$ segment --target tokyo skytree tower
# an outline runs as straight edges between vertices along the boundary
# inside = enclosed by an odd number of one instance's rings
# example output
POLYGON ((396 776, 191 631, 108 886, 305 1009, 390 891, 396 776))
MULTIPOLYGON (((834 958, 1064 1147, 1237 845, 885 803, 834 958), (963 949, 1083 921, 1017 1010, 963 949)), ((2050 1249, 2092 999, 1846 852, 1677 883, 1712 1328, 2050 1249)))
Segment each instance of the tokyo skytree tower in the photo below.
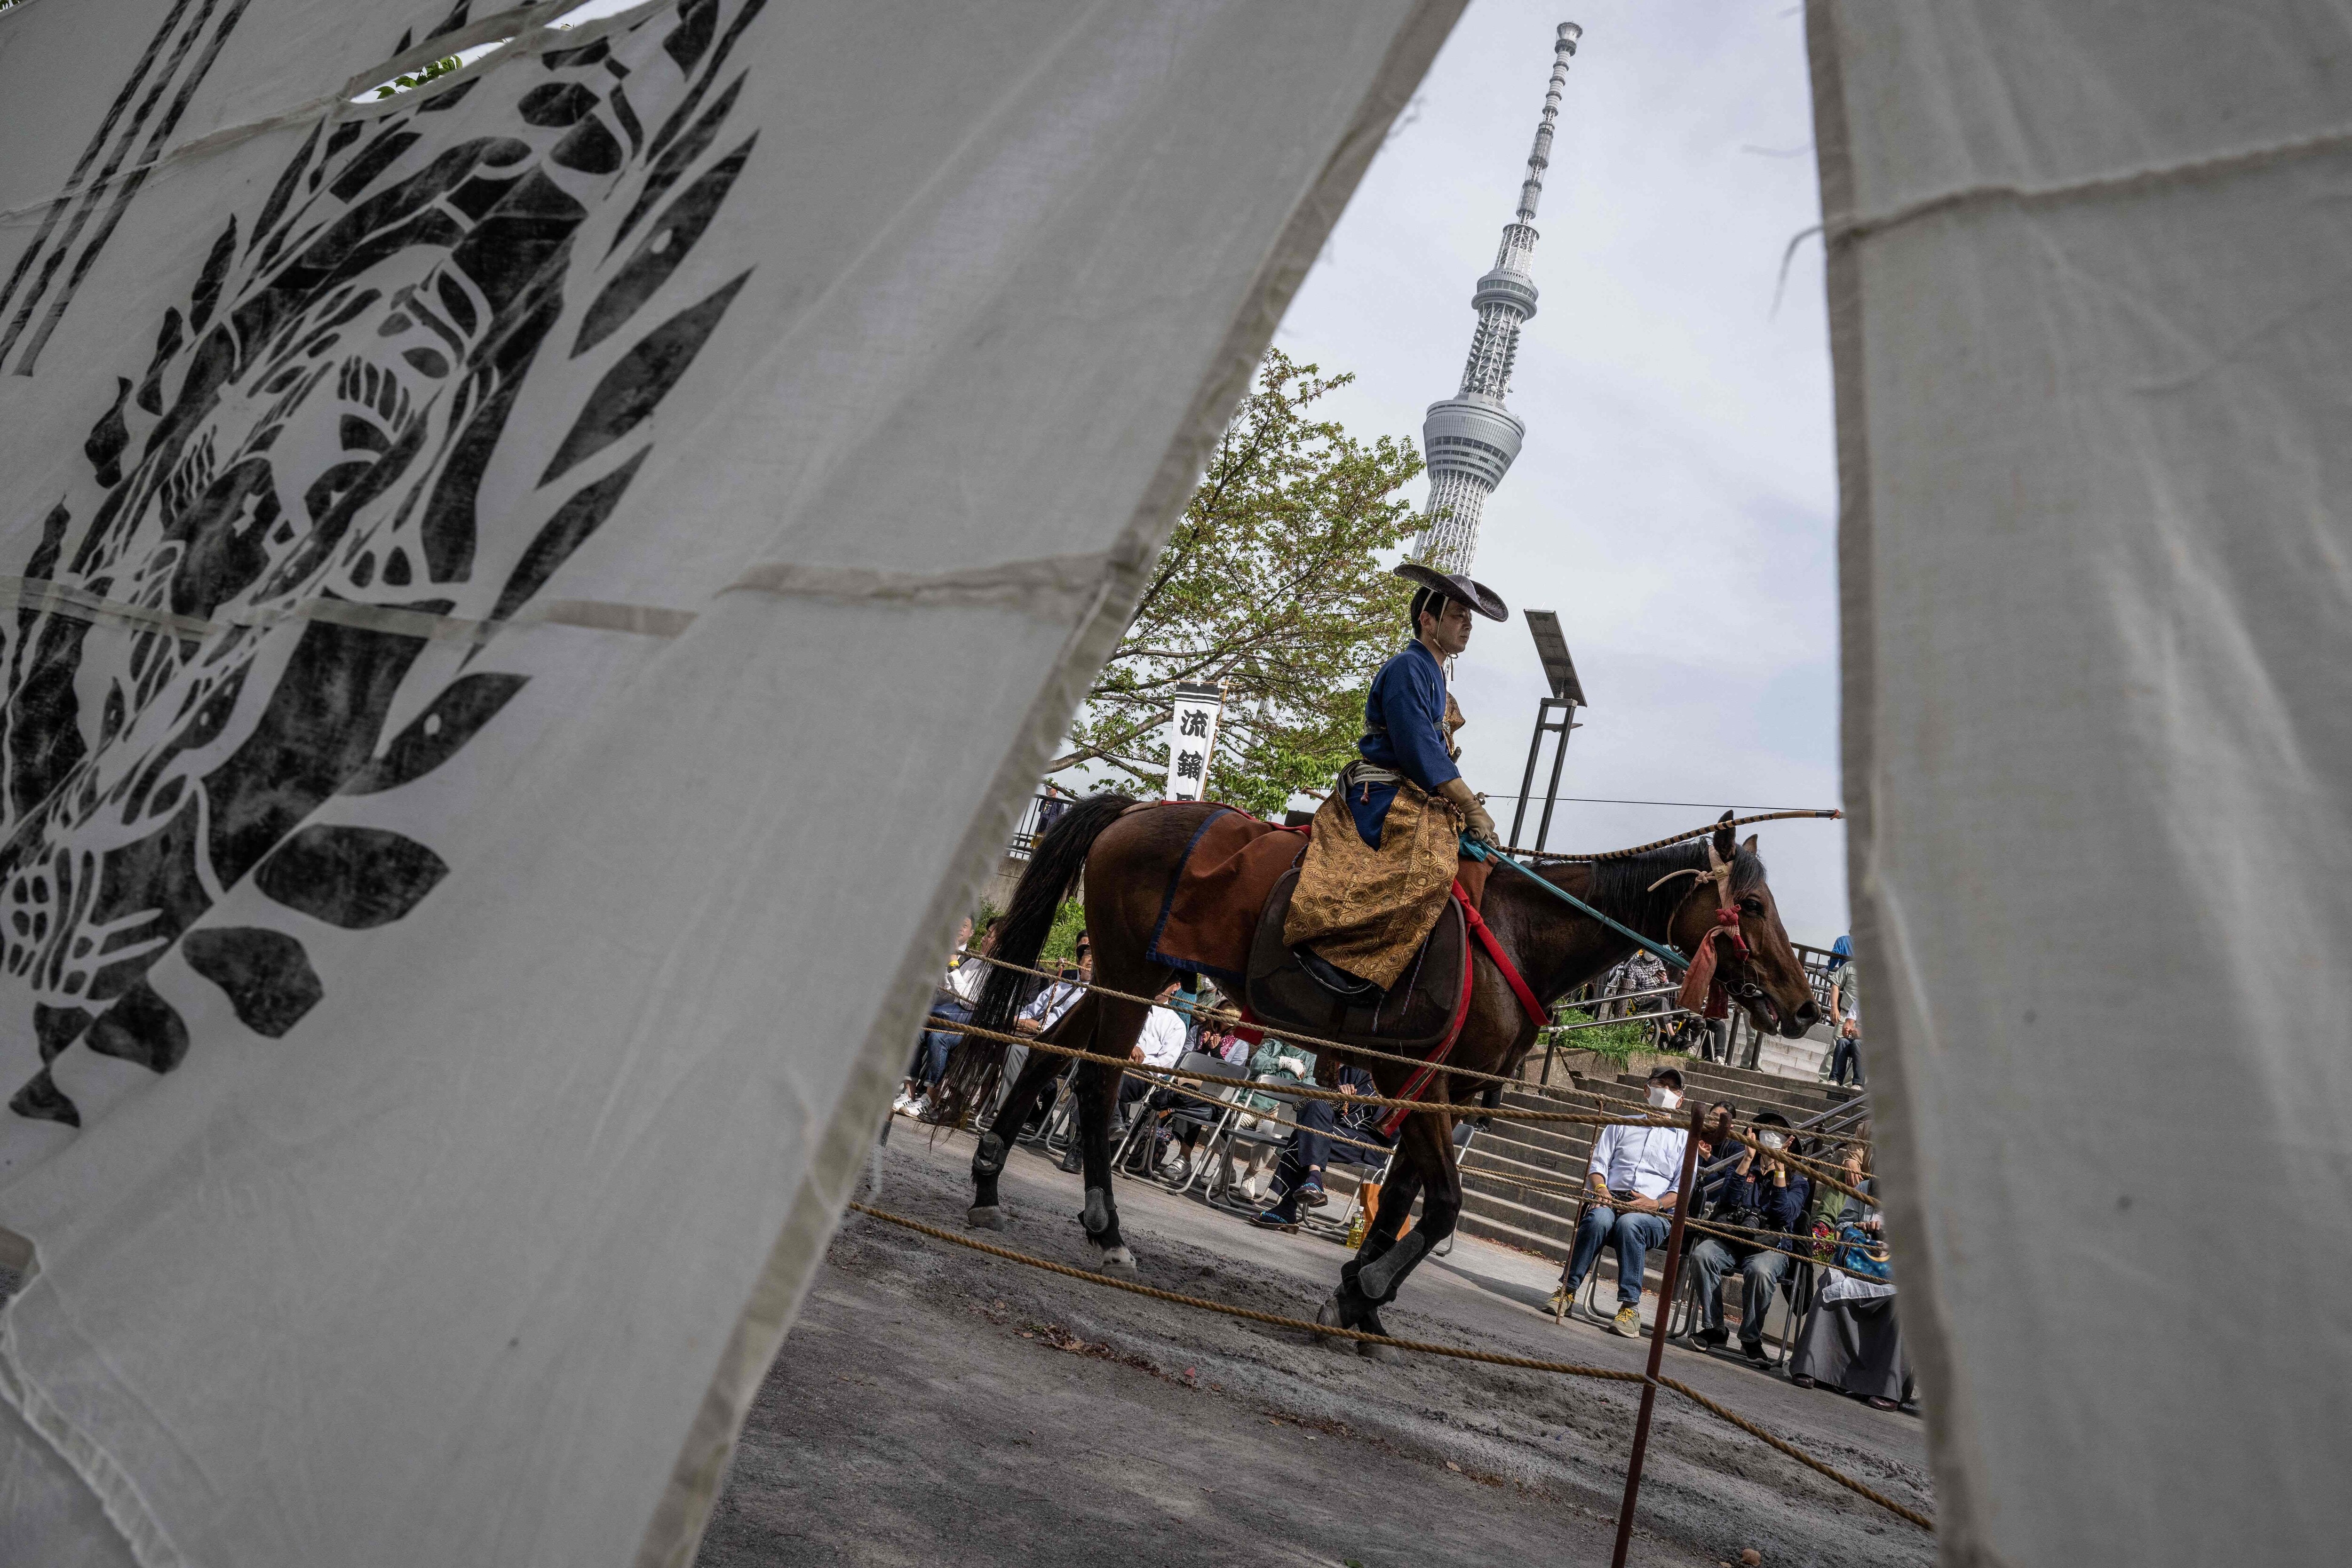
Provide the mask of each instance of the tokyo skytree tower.
POLYGON ((1538 292, 1529 274, 1529 260, 1538 235, 1533 226, 1569 68, 1582 29, 1572 22, 1558 26, 1554 65, 1514 221, 1505 226, 1496 263, 1477 283, 1472 301, 1479 318, 1457 395, 1429 406, 1423 426, 1425 458, 1432 480, 1423 529, 1413 557, 1446 573, 1467 572, 1475 557, 1483 506, 1520 451, 1525 425, 1504 407, 1522 324, 1536 313, 1538 292))

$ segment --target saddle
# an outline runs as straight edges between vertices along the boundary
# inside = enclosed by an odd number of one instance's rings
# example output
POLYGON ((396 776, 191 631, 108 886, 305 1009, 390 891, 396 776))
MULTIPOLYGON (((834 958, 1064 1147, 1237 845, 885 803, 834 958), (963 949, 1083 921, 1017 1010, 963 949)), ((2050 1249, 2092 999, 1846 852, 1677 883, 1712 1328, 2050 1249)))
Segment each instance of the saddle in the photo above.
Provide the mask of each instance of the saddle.
POLYGON ((1462 993, 1465 965, 1469 962, 1466 930, 1459 903, 1449 898, 1435 926, 1397 985, 1383 993, 1366 985, 1360 993, 1342 995, 1308 971, 1300 955, 1283 942, 1283 930, 1299 872, 1293 868, 1277 880, 1260 915, 1248 958, 1244 999, 1255 1022, 1275 1032, 1290 1031, 1411 1052, 1435 1047, 1447 1037, 1462 993))

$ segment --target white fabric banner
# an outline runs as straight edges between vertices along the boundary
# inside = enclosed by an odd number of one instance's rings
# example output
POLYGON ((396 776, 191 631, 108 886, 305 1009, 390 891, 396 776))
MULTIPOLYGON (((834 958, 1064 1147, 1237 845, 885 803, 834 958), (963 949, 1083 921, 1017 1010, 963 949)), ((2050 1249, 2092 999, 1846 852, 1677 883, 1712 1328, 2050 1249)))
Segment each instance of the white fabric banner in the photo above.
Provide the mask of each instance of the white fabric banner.
POLYGON ((1165 796, 1170 800, 1196 801, 1203 798, 1222 710, 1223 691, 1216 688, 1180 686, 1176 689, 1169 733, 1170 758, 1165 796))
POLYGON ((1943 1562, 1969 1565, 2290 1563, 2337 1557, 2352 1524, 2352 1169, 2344 1126, 2352 1084, 2352 342, 2343 198, 2352 176, 2352 32, 2343 8, 2262 0, 2213 11, 1974 0, 1895 5, 1825 0, 1811 19, 1840 427, 1846 787, 1857 941, 1905 1334, 1921 1375, 1933 1444, 1943 1562))
POLYGON ((870 1146, 957 913, 987 874, 1287 298, 1459 7, 1448 0, 772 4, 667 0, 567 31, 532 31, 552 6, 475 19, 398 0, 33 0, 0 16, 0 1221, 29 1247, 33 1272, 0 1323, 0 1559, 12 1563, 658 1564, 688 1559, 740 1416, 870 1146), (414 92, 352 104, 352 93, 460 46, 520 34, 518 44, 414 92))

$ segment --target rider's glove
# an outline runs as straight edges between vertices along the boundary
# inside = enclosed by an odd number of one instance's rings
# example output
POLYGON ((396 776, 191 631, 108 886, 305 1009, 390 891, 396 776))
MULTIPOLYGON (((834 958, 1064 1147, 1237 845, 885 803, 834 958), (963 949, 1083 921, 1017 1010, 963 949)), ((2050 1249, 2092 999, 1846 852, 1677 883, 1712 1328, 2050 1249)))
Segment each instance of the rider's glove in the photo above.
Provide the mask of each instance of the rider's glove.
POLYGON ((1500 843, 1496 822, 1464 779, 1457 777, 1440 788, 1439 794, 1456 807, 1464 820, 1464 833, 1490 845, 1500 843))

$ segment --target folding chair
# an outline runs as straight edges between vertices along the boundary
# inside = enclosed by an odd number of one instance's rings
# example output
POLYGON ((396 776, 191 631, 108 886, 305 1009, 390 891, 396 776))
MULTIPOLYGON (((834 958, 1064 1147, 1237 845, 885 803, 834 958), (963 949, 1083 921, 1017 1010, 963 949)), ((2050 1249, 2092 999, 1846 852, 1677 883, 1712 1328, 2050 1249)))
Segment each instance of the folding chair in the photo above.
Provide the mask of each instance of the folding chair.
POLYGON ((1058 1155, 1066 1152, 1077 1132, 1076 1093, 1075 1085, 1076 1063, 1071 1069, 1063 1073, 1057 1081, 1055 1100, 1036 1142, 1045 1152, 1058 1155))
MULTIPOLYGON (((1326 1173, 1333 1164, 1347 1164, 1363 1167, 1357 1176, 1358 1185, 1347 1211, 1335 1222, 1320 1209, 1301 1216, 1302 1229, 1343 1241, 1351 1226, 1355 1208, 1361 1201, 1365 1182, 1369 1180, 1384 1185, 1394 1161, 1393 1149, 1381 1153, 1333 1141, 1327 1155, 1326 1173), (1372 1168, 1376 1159, 1380 1167, 1375 1173, 1372 1168)), ((1360 1136, 1353 1129, 1339 1133, 1345 1138, 1360 1136)))
MULTIPOLYGON (((1568 1310, 1580 1310, 1585 1320, 1603 1327, 1613 1325, 1614 1312, 1601 1312, 1597 1299, 1604 1257, 1615 1270, 1622 1270, 1622 1259, 1617 1257, 1613 1243, 1605 1239, 1580 1287, 1580 1300, 1569 1302, 1568 1310)), ((1583 1218, 1592 1205, 1588 1197, 1579 1205, 1574 1222, 1574 1232, 1580 1232, 1583 1218)), ((1688 1283, 1688 1274, 1685 1270, 1676 1290, 1679 1298, 1688 1283)), ((1673 1304, 1661 1301, 1658 1310, 1668 1311, 1673 1304)), ((1564 1321, 1564 1312, 1554 1321, 1564 1321)), ((1575 1246, 1572 1234, 1570 1247, 1575 1246)), ((1654 1253, 1663 1248, 1650 1248, 1654 1253)))
POLYGON ((1267 1086, 1254 1085, 1248 1090, 1235 1090, 1234 1108, 1213 1138, 1202 1162, 1204 1166, 1214 1162, 1217 1173, 1203 1193, 1210 1203, 1239 1212, 1255 1213, 1255 1203, 1234 1203, 1234 1152, 1237 1146, 1254 1151, 1262 1148, 1279 1149, 1292 1135, 1293 1128, 1261 1117, 1251 1127, 1241 1126, 1243 1118, 1253 1113, 1244 1106, 1244 1096, 1272 1100, 1271 1110, 1295 1121, 1302 1097, 1284 1094, 1267 1086))
MULTIPOLYGON (((1138 1138, 1148 1134, 1155 1139, 1160 1126, 1177 1117, 1191 1114, 1199 1108, 1219 1106, 1214 1090, 1168 1086, 1177 1103, 1155 1111, 1149 1108, 1149 1099, 1144 1100, 1112 1156, 1113 1170, 1121 1169, 1138 1138)), ((1191 1052, 1181 1058, 1173 1071, 1181 1076, 1226 1076, 1226 1064, 1213 1053, 1191 1052)), ((1212 1110, 1198 1111, 1197 1124, 1207 1125, 1216 1112, 1212 1110)), ((1142 1173, 1148 1179, 1155 1174, 1147 1157, 1147 1168, 1142 1173)))

